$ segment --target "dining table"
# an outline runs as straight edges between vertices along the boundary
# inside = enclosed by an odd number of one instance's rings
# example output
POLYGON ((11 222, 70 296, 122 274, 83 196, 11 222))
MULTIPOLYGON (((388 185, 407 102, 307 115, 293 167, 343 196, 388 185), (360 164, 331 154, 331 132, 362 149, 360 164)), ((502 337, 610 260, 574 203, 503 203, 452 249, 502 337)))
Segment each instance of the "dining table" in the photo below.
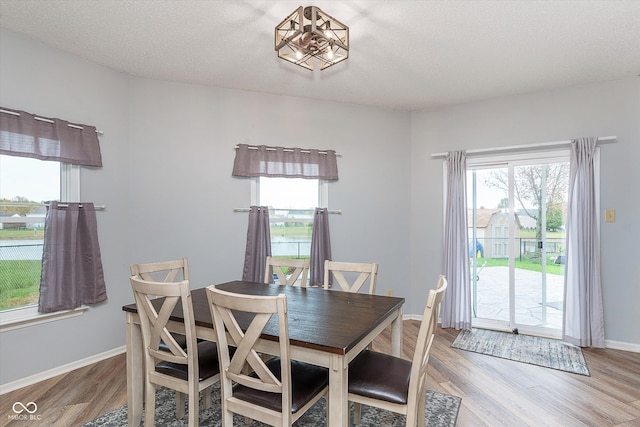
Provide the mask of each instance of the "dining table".
MULTIPOLYGON (((353 293, 315 287, 284 286, 244 281, 231 281, 213 286, 225 291, 258 296, 272 296, 285 293, 287 300, 291 359, 329 368, 329 382, 327 426, 349 426, 348 377, 348 364, 383 331, 390 326, 391 334, 391 353, 400 357, 402 349, 402 309, 405 299, 398 297, 353 293)), ((126 324, 126 347, 128 422, 129 426, 137 426, 141 423, 144 394, 144 362, 142 337, 136 303, 123 306, 126 324)), ((216 341, 214 328, 205 288, 200 288, 191 291, 197 335, 199 339, 216 341)), ((171 332, 185 333, 181 307, 178 303, 171 316, 167 327, 171 332)), ((267 327, 261 337, 259 350, 267 354, 275 348, 273 344, 277 339, 277 332, 271 333, 267 327)))

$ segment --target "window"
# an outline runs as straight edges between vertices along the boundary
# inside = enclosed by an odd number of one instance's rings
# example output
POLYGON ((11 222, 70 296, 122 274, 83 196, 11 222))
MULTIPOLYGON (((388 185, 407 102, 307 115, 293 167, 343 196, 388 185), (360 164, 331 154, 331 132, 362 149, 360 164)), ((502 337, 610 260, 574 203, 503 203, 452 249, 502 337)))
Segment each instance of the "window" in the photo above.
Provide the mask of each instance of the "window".
POLYGON ((252 204, 269 207, 270 227, 272 255, 277 257, 298 258, 308 258, 310 253, 314 211, 316 207, 327 206, 327 182, 319 179, 287 178, 259 177, 254 181, 255 185, 253 191, 252 204))
POLYGON ((46 211, 45 202, 79 200, 79 167, 55 161, 46 161, 25 157, 0 155, 0 312, 20 308, 27 308, 37 313, 44 233, 44 223, 46 211))

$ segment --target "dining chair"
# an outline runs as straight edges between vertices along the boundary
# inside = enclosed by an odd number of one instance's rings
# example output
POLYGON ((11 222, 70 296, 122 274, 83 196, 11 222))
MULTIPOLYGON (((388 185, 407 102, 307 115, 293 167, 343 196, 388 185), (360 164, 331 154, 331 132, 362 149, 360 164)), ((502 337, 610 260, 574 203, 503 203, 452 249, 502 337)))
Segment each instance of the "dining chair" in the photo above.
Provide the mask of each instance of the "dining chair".
MULTIPOLYGON (((186 258, 181 259, 141 264, 131 264, 130 271, 132 276, 139 276, 142 280, 161 282, 172 283, 183 280, 189 280, 189 273, 188 262, 186 258)), ((186 337, 182 334, 172 333, 172 335, 179 345, 186 350, 186 337)), ((169 350, 162 340, 160 346, 164 350, 169 350)))
POLYGON ((264 282, 266 284, 273 283, 273 275, 275 275, 278 282, 282 285, 294 286, 297 280, 300 278, 300 287, 307 287, 307 282, 310 264, 309 259, 274 258, 269 255, 266 259, 265 277, 264 282), (292 274, 287 275, 290 271, 292 274))
POLYGON ((183 280, 189 280, 188 262, 186 258, 173 260, 141 264, 132 264, 130 267, 131 275, 138 275, 142 280, 161 282, 175 282, 183 280))
POLYGON ((436 289, 430 289, 423 314, 412 361, 366 349, 361 353, 349 364, 348 381, 348 395, 349 401, 354 403, 354 423, 360 423, 360 405, 368 405, 406 415, 406 426, 424 426, 425 420, 426 383, 429 354, 437 324, 439 306, 447 287, 447 281, 444 275, 440 275, 436 289))
POLYGON ((375 294, 376 280, 377 282, 378 267, 378 263, 365 263, 343 262, 326 260, 324 267, 324 289, 330 289, 332 277, 338 283, 343 291, 354 292, 358 292, 367 281, 369 281, 369 294, 375 294))
POLYGON ((206 409, 211 406, 211 386, 221 378, 216 344, 208 341, 197 342, 193 308, 188 279, 177 282, 159 282, 144 280, 138 274, 130 277, 131 284, 141 325, 144 349, 145 373, 145 427, 154 427, 156 387, 163 386, 177 391, 176 419, 184 418, 185 404, 185 396, 188 396, 189 405, 188 412, 188 426, 199 426, 199 394, 203 390, 203 405, 206 409), (186 348, 182 347, 166 327, 172 312, 177 306, 181 307, 184 317, 186 348))
POLYGON ((232 427, 234 413, 274 426, 289 426, 317 402, 328 390, 328 369, 297 361, 291 360, 286 296, 282 294, 275 296, 255 296, 232 293, 220 290, 210 285, 206 290, 218 342, 219 357, 221 365, 222 425, 226 427, 232 427), (278 334, 278 342, 268 341, 269 353, 272 357, 265 360, 256 348, 267 323, 271 329, 277 326, 278 334), (240 325, 251 319, 249 326, 244 331, 240 325), (236 347, 234 355, 229 354, 229 345, 236 347))

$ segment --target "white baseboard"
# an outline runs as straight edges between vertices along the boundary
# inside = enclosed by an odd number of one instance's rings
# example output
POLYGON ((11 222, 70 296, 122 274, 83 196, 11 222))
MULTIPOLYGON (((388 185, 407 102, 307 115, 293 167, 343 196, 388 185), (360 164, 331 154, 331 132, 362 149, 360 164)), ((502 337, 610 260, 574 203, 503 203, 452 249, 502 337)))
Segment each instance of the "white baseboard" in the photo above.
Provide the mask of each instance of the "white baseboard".
POLYGON ((17 380, 4 384, 0 384, 0 395, 37 383, 74 370, 118 355, 126 352, 126 346, 122 346, 117 348, 98 354, 45 371, 17 380))
POLYGON ((605 340, 605 348, 612 349, 627 351, 631 352, 640 353, 640 344, 636 344, 617 341, 609 340, 605 340))

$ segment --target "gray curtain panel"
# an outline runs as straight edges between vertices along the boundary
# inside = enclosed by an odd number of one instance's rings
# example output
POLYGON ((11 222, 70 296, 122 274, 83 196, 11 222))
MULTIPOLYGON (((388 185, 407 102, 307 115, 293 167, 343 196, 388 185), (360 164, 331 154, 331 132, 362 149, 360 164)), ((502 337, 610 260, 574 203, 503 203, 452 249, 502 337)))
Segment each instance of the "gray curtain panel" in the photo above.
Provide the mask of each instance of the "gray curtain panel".
POLYGON ((570 150, 569 199, 567 221, 564 307, 563 330, 563 340, 577 346, 604 348, 605 344, 603 309, 601 288, 599 235, 595 185, 596 179, 595 161, 597 138, 590 137, 572 140, 570 150))
POLYGON ((264 279, 266 262, 266 257, 271 255, 271 246, 270 233, 269 214, 268 207, 262 206, 251 206, 249 214, 246 249, 242 280, 262 283, 264 279))
POLYGON ((448 152, 446 161, 447 169, 447 193, 445 216, 444 245, 444 273, 448 281, 448 289, 443 299, 441 312, 443 328, 471 329, 472 313, 471 291, 469 266, 466 182, 466 152, 462 151, 448 152))
POLYGON ((34 158, 44 160, 50 160, 79 165, 102 167, 102 161, 98 138, 95 127, 86 125, 76 125, 82 128, 72 127, 66 121, 54 118, 42 120, 38 120, 35 115, 27 112, 0 107, 0 125, 0 154, 34 158))
POLYGON ((38 312, 46 313, 77 308, 82 305, 99 303, 107 299, 97 231, 97 223, 93 203, 65 203, 51 202, 45 220, 45 230, 38 312))
POLYGON ((331 248, 329 227, 328 212, 327 208, 315 208, 312 235, 310 257, 310 279, 309 284, 312 286, 323 286, 324 266, 325 260, 331 260, 331 248))
POLYGON ((232 175, 240 177, 254 177, 258 176, 311 178, 329 180, 338 180, 337 162, 335 151, 331 150, 326 150, 291 148, 259 146, 250 146, 246 144, 239 144, 236 153, 232 175))

